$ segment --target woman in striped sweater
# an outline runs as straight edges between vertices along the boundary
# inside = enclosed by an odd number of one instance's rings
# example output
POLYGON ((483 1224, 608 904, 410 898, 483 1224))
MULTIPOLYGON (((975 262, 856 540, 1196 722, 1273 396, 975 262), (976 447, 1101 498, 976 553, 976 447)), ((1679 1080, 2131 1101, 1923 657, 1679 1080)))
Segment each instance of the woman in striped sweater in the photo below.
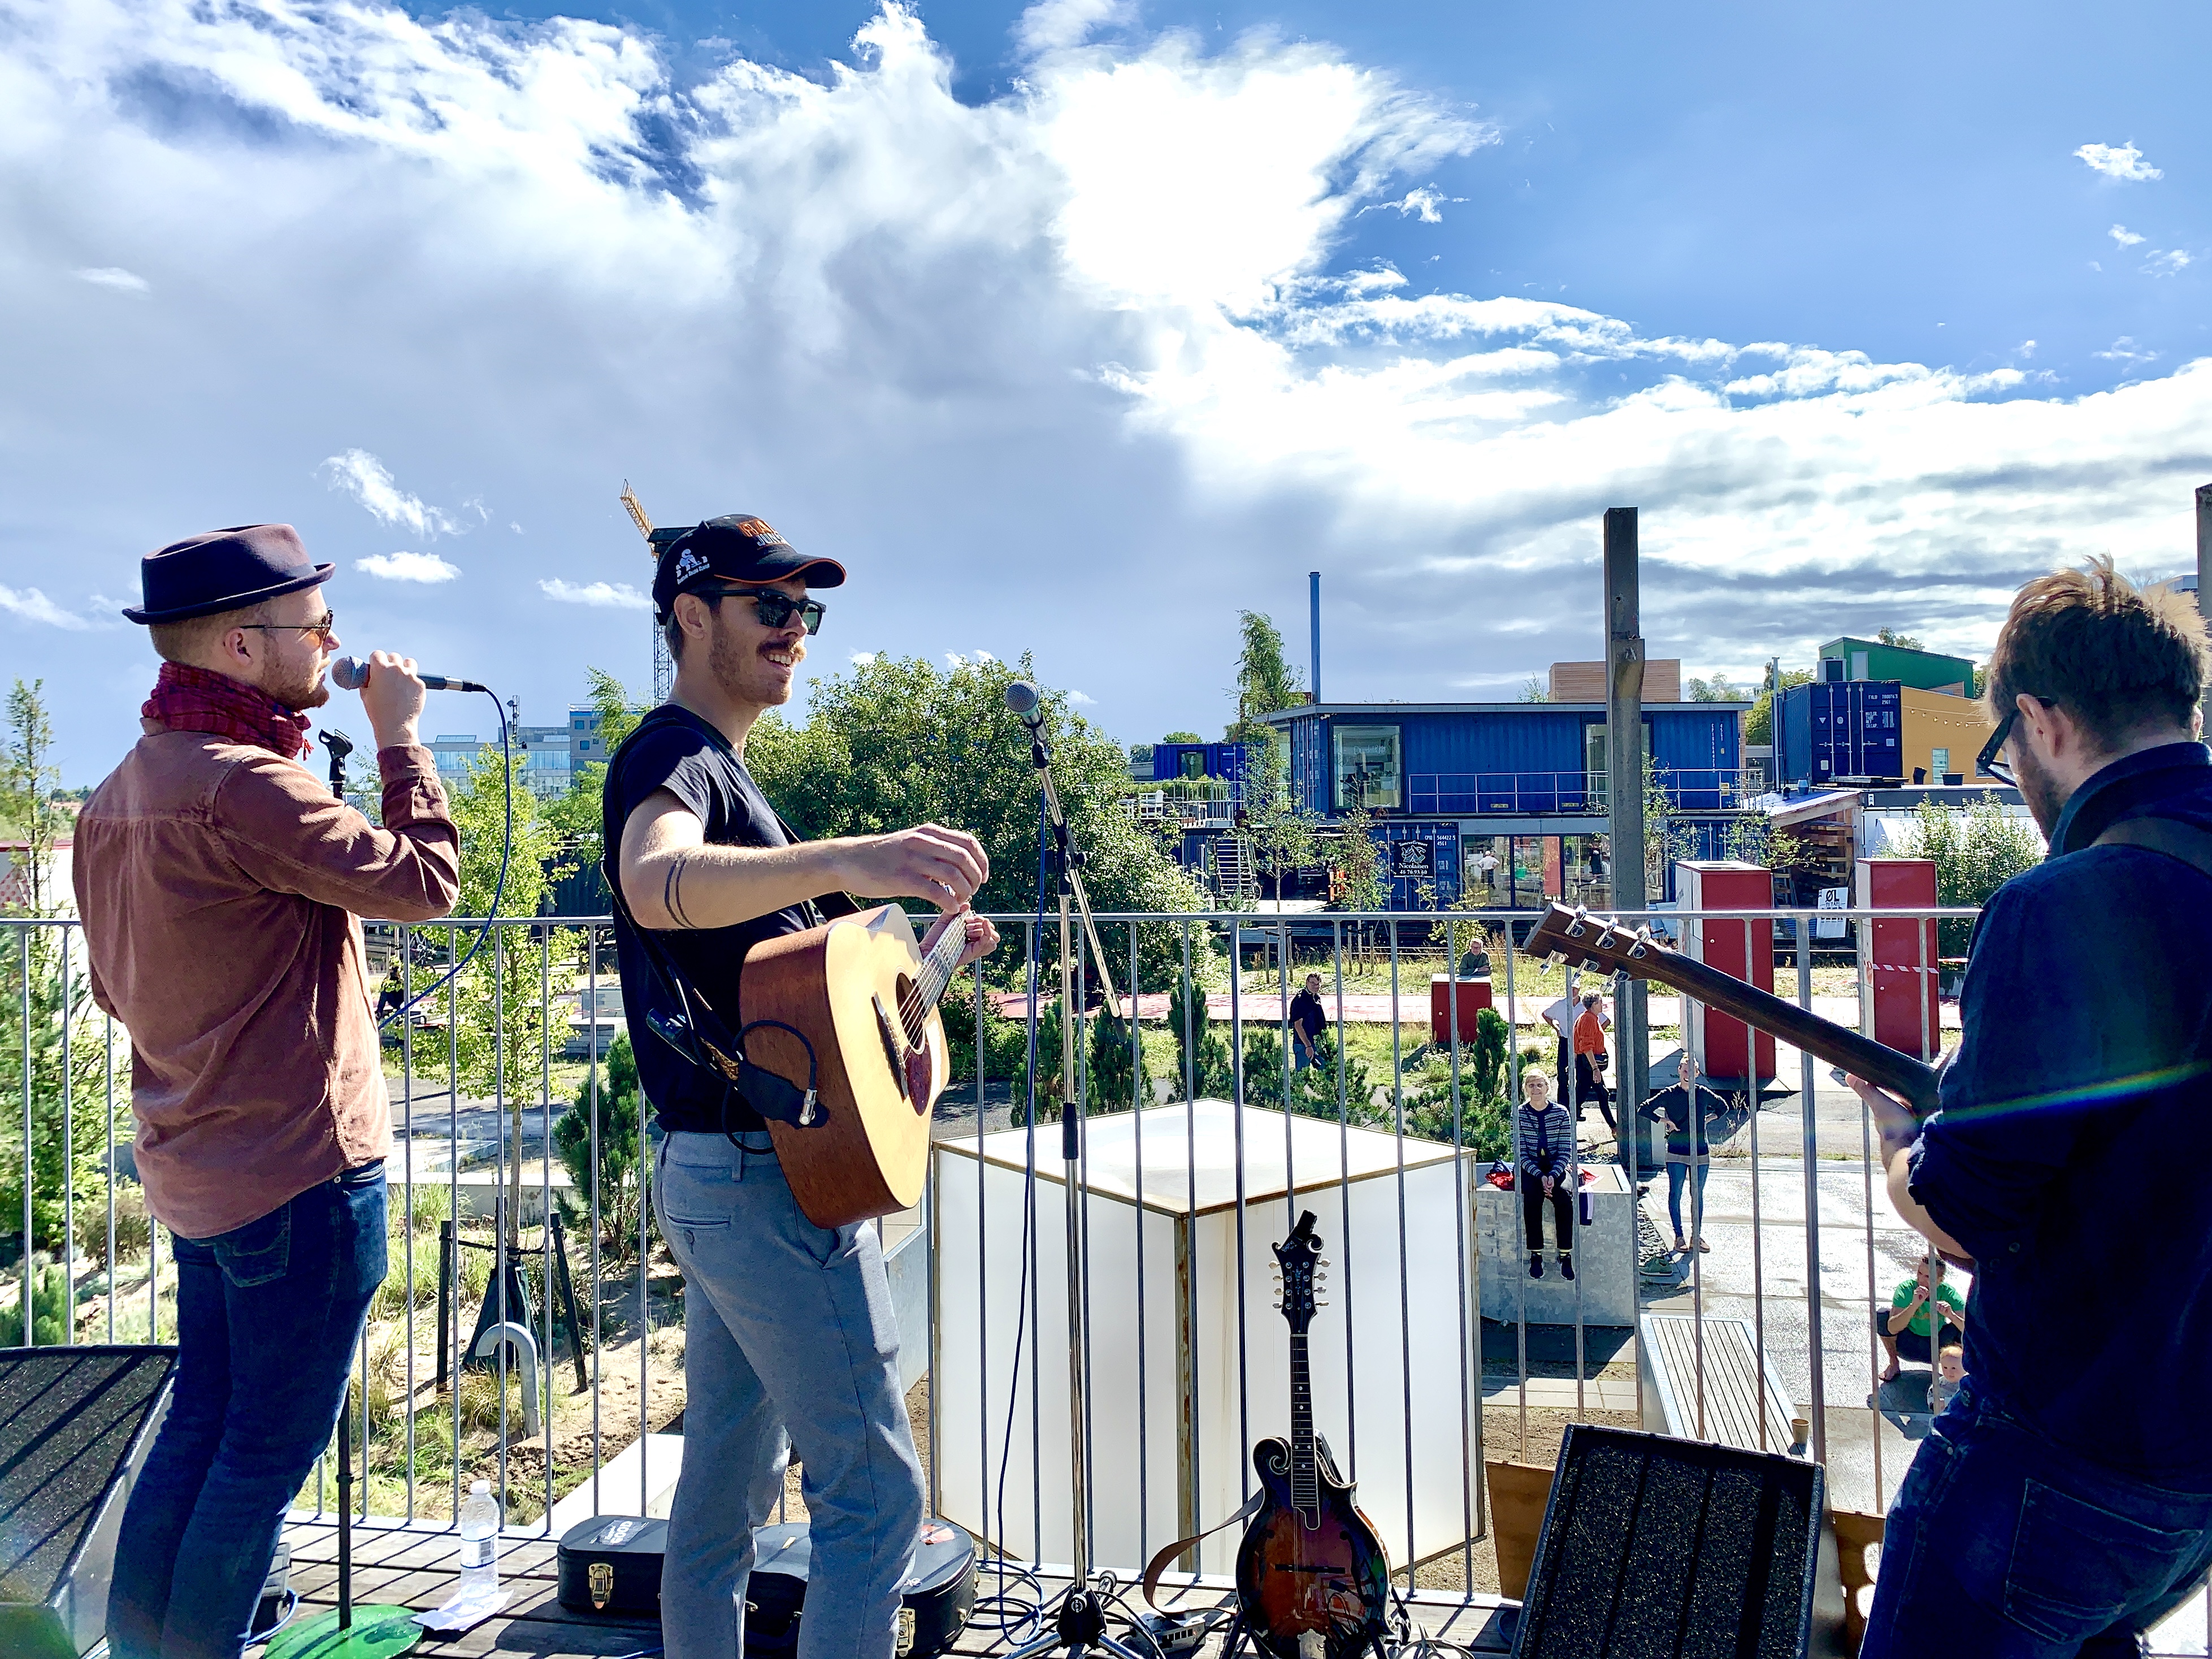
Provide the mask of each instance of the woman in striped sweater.
POLYGON ((1552 1207, 1557 1260, 1561 1276, 1571 1282, 1575 1277, 1571 1257, 1574 1219, 1574 1173, 1575 1132, 1572 1117, 1565 1108, 1550 1100, 1550 1080, 1542 1072, 1532 1069, 1523 1073, 1524 1099, 1516 1114, 1516 1153, 1531 1278, 1542 1278, 1542 1211, 1547 1200, 1552 1207))

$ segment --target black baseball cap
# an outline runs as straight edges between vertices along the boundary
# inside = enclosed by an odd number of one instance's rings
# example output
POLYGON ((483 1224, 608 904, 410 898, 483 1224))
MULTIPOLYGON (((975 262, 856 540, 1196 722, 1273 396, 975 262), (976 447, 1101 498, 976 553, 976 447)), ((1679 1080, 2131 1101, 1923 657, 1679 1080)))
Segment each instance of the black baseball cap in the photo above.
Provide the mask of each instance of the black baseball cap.
POLYGON ((827 588, 842 585, 847 573, 836 561, 804 556, 763 520, 750 514, 731 514, 711 519, 692 526, 660 550, 652 592, 656 616, 665 620, 671 613, 675 595, 709 582, 768 582, 800 574, 809 587, 827 588))

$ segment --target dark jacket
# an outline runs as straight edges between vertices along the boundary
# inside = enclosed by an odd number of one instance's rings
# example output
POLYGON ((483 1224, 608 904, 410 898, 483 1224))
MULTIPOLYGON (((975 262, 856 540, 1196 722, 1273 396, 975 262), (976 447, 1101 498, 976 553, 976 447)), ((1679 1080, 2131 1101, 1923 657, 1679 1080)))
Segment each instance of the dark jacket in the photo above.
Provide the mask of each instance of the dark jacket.
POLYGON ((2174 1490, 2212 1492, 2212 878, 2160 852, 2093 843, 2109 825, 2133 817, 2167 817, 2212 831, 2212 755, 2191 742, 2150 750, 2113 763, 2084 783, 2063 811, 2045 862, 2003 885, 1978 919, 1962 996, 1963 1042, 1942 1076, 1940 1111, 1928 1120, 1912 1153, 1911 1190, 1936 1222, 1976 1258, 1966 1357, 1978 1393, 2033 1431, 2115 1473, 2174 1490), (2115 1387, 2119 1376, 2158 1379, 2155 1387, 2115 1387))

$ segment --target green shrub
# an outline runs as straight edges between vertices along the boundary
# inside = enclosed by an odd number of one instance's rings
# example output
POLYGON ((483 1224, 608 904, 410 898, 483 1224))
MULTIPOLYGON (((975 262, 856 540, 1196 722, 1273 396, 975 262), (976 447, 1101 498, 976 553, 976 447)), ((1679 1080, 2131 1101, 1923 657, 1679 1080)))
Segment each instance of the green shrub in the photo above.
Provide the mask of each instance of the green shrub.
POLYGON ((639 1146, 644 1103, 635 1056, 627 1033, 610 1045, 605 1067, 589 1066, 574 1100, 555 1125, 553 1145, 570 1180, 570 1190, 559 1197, 565 1221, 580 1231, 589 1227, 591 1195, 596 1176, 603 1247, 619 1259, 635 1246, 642 1192, 639 1146), (591 1100, 594 1074, 601 1079, 598 1092, 599 1152, 597 1170, 592 1168, 591 1100))
POLYGON ((24 1343, 21 1283, 7 1288, 0 1303, 0 1347, 60 1346, 64 1342, 70 1311, 67 1275, 62 1266, 33 1261, 31 1269, 31 1291, 32 1338, 28 1345, 24 1343))
POLYGON ((1187 1079, 1196 1098, 1227 1099, 1232 1097, 1235 1083, 1230 1045, 1212 1025, 1206 1004, 1203 985, 1179 976, 1171 993, 1168 1022, 1176 1051, 1176 1066, 1172 1081, 1175 1097, 1182 1098, 1187 1079))

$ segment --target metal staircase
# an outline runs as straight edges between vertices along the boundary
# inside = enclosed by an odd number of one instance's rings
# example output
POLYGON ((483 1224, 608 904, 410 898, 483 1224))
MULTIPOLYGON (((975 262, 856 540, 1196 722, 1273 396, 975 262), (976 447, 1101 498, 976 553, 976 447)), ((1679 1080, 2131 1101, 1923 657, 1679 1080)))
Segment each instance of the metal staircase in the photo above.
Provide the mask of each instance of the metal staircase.
POLYGON ((1212 842, 1214 890, 1222 900, 1242 903, 1257 896, 1257 878, 1248 860, 1243 842, 1236 836, 1221 836, 1212 842))

